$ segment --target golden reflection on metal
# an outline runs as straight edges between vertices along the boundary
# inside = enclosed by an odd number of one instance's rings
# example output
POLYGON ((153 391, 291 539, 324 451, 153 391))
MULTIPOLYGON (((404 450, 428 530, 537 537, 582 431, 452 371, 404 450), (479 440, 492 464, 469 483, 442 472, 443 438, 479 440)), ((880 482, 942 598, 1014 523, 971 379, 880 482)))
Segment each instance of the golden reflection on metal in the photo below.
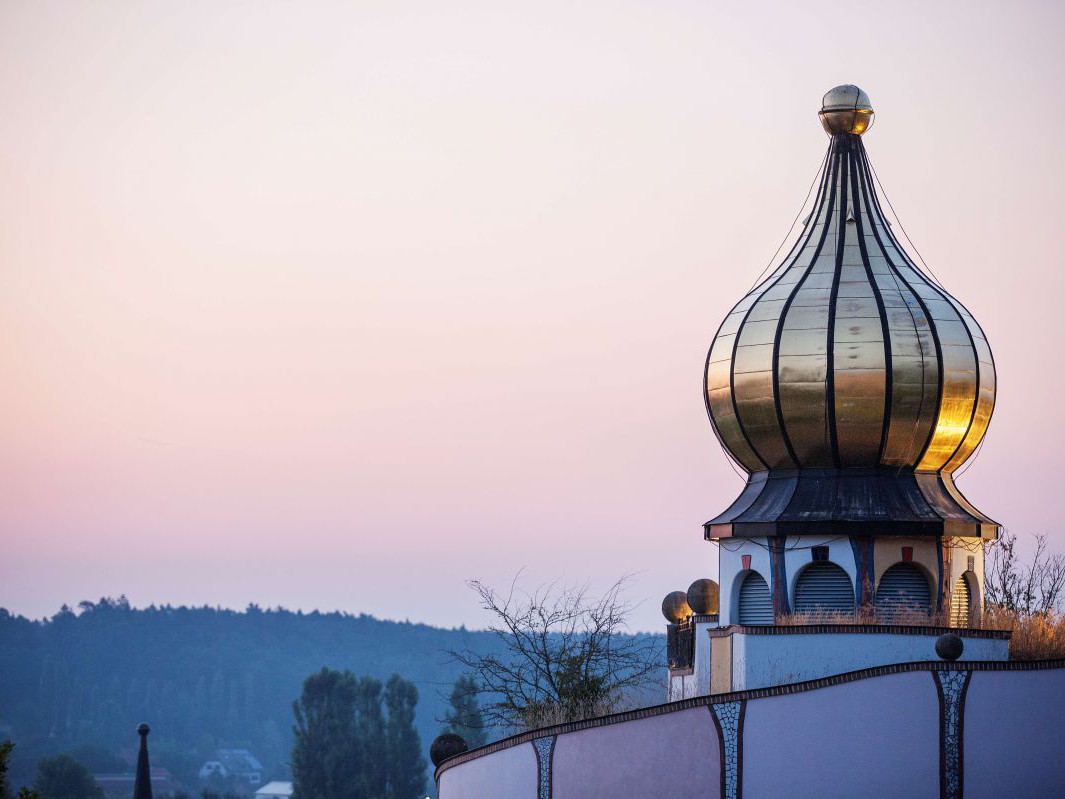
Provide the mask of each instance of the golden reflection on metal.
POLYGON ((842 111, 823 111, 818 113, 825 131, 831 135, 840 134, 851 134, 862 135, 870 128, 875 114, 872 110, 853 109, 842 111))
MULTIPOLYGON (((962 305, 918 271, 893 234, 880 209, 861 143, 839 136, 824 167, 831 178, 790 257, 731 311, 712 345, 707 368, 707 402, 713 424, 726 448, 750 473, 769 469, 888 466, 948 475, 970 458, 986 431, 994 405, 996 386, 992 355, 982 330, 962 305)), ((839 86, 826 94, 820 116, 827 131, 836 134, 863 133, 873 116, 869 97, 855 86, 839 86)))

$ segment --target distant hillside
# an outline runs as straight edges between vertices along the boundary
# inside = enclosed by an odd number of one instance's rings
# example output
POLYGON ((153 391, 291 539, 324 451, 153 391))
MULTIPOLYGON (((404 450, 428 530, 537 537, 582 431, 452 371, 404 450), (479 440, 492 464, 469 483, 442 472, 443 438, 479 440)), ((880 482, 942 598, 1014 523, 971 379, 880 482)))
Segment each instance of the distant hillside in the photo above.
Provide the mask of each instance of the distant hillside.
POLYGON ((66 608, 48 621, 32 621, 0 609, 0 738, 11 737, 17 744, 12 765, 13 784, 30 783, 35 762, 43 755, 80 747, 86 761, 115 752, 132 760, 136 724, 150 722, 153 765, 168 768, 191 788, 195 788, 195 773, 216 747, 247 747, 263 761, 269 777, 284 778, 291 745, 292 707, 305 677, 325 665, 384 680, 395 672, 418 685, 417 723, 425 750, 439 731, 449 689, 462 670, 448 658, 447 650, 470 648, 486 652, 495 646, 490 634, 336 613, 299 613, 250 607, 244 612, 210 608, 156 607, 133 609, 122 599, 80 604, 77 614, 66 608))
POLYGON ((271 776, 284 776, 291 745, 292 705, 306 676, 326 665, 385 680, 394 672, 416 683, 419 691, 417 722, 425 749, 439 730, 451 684, 461 671, 447 656, 447 649, 491 647, 489 634, 334 613, 299 613, 250 607, 245 613, 211 608, 161 607, 133 610, 123 599, 81 604, 78 614, 65 609, 48 621, 32 621, 0 609, 0 738, 11 737, 17 744, 13 761, 14 784, 31 781, 35 761, 42 755, 88 744, 131 756, 138 722, 150 722, 153 764, 170 769, 187 782, 215 747, 244 746, 259 756, 271 776))

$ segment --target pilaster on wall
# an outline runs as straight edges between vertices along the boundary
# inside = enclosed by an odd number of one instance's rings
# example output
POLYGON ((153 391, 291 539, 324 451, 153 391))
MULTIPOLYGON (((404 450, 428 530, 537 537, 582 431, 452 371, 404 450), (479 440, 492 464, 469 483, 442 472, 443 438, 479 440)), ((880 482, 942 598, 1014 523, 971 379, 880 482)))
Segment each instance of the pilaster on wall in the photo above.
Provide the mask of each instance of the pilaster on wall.
POLYGON ((790 613, 789 595, 785 564, 785 552, 786 536, 768 538, 771 573, 771 587, 773 603, 774 621, 779 622, 782 616, 790 613))
POLYGON ((859 607, 871 607, 874 600, 874 539, 869 537, 855 537, 851 536, 850 542, 854 556, 857 575, 856 584, 856 602, 859 607))
POLYGON ((938 540, 938 589, 936 593, 936 611, 942 611, 949 608, 951 591, 953 587, 951 576, 953 572, 952 565, 953 548, 951 539, 941 535, 938 540))
POLYGON ((710 636, 710 684, 709 693, 714 694, 725 693, 733 690, 732 679, 733 656, 732 649, 733 640, 731 635, 710 636))

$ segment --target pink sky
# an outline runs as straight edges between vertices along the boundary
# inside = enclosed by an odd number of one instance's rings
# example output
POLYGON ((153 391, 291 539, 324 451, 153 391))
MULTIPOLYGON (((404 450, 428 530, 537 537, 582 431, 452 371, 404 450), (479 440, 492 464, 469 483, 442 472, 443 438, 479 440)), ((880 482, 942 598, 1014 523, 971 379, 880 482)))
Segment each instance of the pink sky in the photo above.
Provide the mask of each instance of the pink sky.
POLYGON ((935 273, 983 324, 996 356, 1000 385, 996 414, 978 462, 958 483, 976 505, 1019 534, 1048 531, 1063 550, 1058 520, 1065 327, 1063 262, 1065 16, 1059 3, 884 3, 554 2, 115 2, 0 5, 0 607, 39 617, 86 598, 126 593, 132 601, 338 609, 447 625, 485 623, 463 579, 503 583, 524 566, 529 584, 559 578, 601 585, 635 571, 636 627, 658 629, 660 596, 717 570, 700 528, 741 490, 707 423, 700 391, 704 355, 718 323, 766 265, 802 201, 827 144, 815 116, 824 90, 847 81, 868 90, 879 117, 865 144, 902 222, 935 273))

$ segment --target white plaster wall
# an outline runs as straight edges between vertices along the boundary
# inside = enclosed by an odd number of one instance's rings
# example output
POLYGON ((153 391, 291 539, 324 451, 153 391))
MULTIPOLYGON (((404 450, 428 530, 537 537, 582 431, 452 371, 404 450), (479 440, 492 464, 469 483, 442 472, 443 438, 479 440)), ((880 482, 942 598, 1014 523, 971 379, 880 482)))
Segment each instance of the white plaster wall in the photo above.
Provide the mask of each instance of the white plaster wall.
MULTIPOLYGON (((698 708, 565 734, 557 738, 554 754, 552 799, 705 799, 718 793, 720 751, 717 734, 708 707, 698 708)), ((510 799, 511 794, 499 790, 483 795, 510 799)))
POLYGON ((729 538, 721 540, 719 570, 720 578, 720 611, 719 618, 722 624, 737 623, 739 617, 734 617, 739 588, 739 577, 742 571, 742 555, 751 555, 751 569, 759 573, 772 588, 770 561, 766 538, 748 539, 729 538))
POLYGON ((447 769, 441 774, 439 784, 439 796, 443 799, 480 799, 486 797, 506 797, 510 799, 537 799, 537 760, 535 750, 530 742, 487 755, 447 769))
MULTIPOLYGON (((803 681, 887 664, 939 660, 934 648, 937 635, 863 634, 830 634, 749 635, 738 633, 733 635, 733 690, 745 690, 803 681)), ((1008 660, 1008 640, 963 637, 964 647, 963 660, 1008 660)))
MULTIPOLYGON (((801 693, 747 700, 744 724, 743 795, 748 799, 777 799, 781 797, 939 797, 939 702, 932 671, 920 671, 875 677, 801 693)), ((554 799, 701 799, 720 796, 720 748, 708 707, 699 707, 560 735, 554 751, 554 799)), ((1060 753, 1065 724, 1065 668, 1041 671, 973 672, 964 711, 964 793, 967 799, 1065 796, 1065 760, 1060 753)), ((440 799, 535 799, 537 792, 536 756, 530 742, 445 769, 440 778, 440 799)))
POLYGON ((795 588, 800 572, 812 562, 811 546, 829 546, 829 560, 842 568, 850 578, 852 587, 856 584, 857 574, 853 550, 848 538, 824 536, 798 536, 788 538, 786 544, 785 561, 785 570, 787 577, 789 606, 794 611, 795 588))
POLYGON ((1019 672, 974 672, 969 685, 964 712, 964 794, 967 799, 996 799, 1000 797, 1065 797, 1065 759, 1062 755, 1062 740, 1065 735, 1065 669, 1019 672))
POLYGON ((695 653, 694 672, 691 686, 691 692, 686 694, 686 698, 692 696, 704 695, 709 693, 710 677, 711 651, 708 630, 718 628, 720 624, 700 623, 695 626, 695 653))
POLYGON ((775 799, 779 797, 905 797, 912 799, 939 797, 939 727, 938 702, 933 676, 927 671, 874 678, 794 695, 748 700, 744 728, 743 791, 744 799, 775 799))
POLYGON ((748 657, 746 647, 746 640, 750 637, 742 634, 732 634, 732 641, 732 684, 730 690, 735 691, 747 690, 748 685, 748 657))
POLYGON ((708 678, 707 681, 707 690, 700 691, 700 683, 697 673, 693 672, 692 674, 676 675, 671 675, 670 678, 666 701, 671 702, 678 701, 700 695, 708 692, 708 678))

